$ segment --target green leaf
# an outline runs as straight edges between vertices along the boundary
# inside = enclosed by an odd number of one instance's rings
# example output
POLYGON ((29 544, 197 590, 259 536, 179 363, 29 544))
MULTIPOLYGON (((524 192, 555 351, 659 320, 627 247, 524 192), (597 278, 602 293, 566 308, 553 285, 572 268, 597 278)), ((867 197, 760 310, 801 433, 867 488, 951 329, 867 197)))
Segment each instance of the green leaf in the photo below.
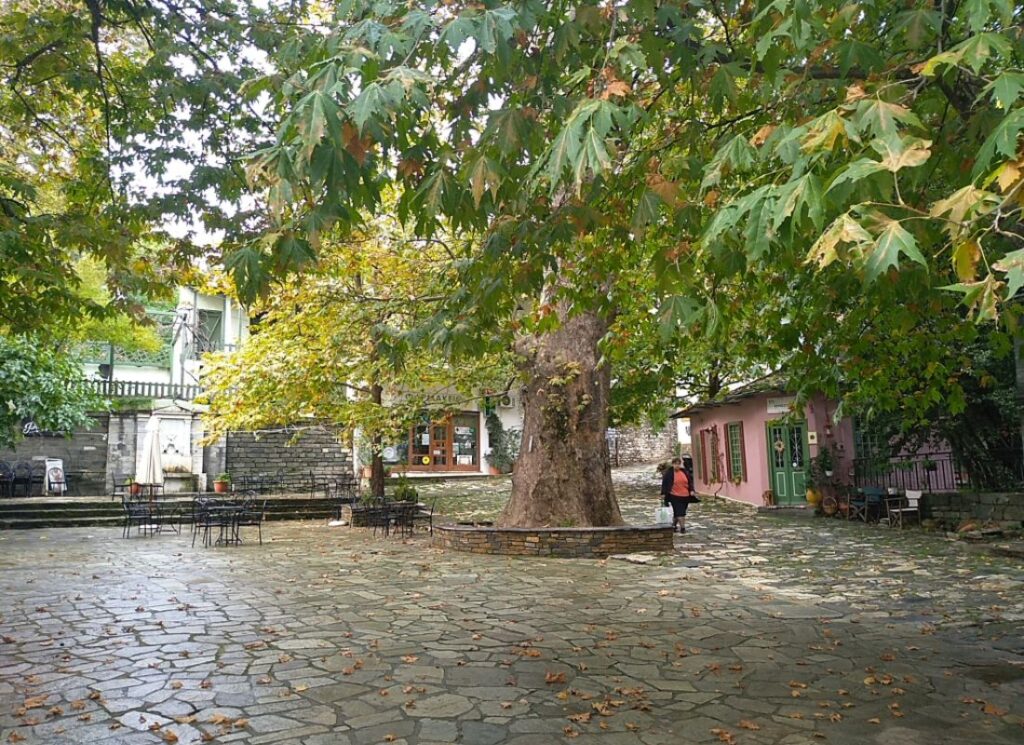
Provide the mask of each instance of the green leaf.
POLYGON ((961 302, 968 307, 978 320, 996 320, 998 313, 997 307, 1001 291, 1004 285, 992 275, 988 275, 982 280, 970 283, 959 283, 939 288, 948 291, 961 293, 963 297, 961 302))
POLYGON ((820 231, 824 217, 823 212, 821 186, 820 182, 814 174, 806 174, 801 177, 784 185, 778 192, 777 202, 781 207, 776 210, 772 226, 774 230, 778 230, 787 218, 793 217, 793 223, 799 223, 801 215, 805 209, 808 218, 816 230, 820 231))
POLYGON ((939 31, 941 24, 941 15, 932 8, 922 7, 905 11, 897 15, 894 30, 903 32, 909 48, 914 49, 920 48, 939 31))
POLYGON ((273 249, 276 271, 281 274, 297 270, 316 259, 316 253, 307 239, 298 236, 294 233, 288 232, 281 236, 274 244, 273 249))
POLYGON ((1024 284, 1024 249, 1020 249, 1007 254, 999 261, 994 264, 994 269, 1006 273, 1007 293, 1007 299, 1013 299, 1024 284))
POLYGON ((659 331, 662 341, 666 342, 672 339, 679 325, 692 322, 700 307, 694 299, 681 296, 670 296, 664 300, 658 311, 659 331))
POLYGON ((899 104, 890 102, 877 98, 867 98, 858 102, 854 120, 859 131, 866 131, 878 139, 898 133, 897 122, 916 128, 923 128, 922 122, 911 110, 899 104))
POLYGON ((388 97, 379 83, 374 82, 367 85, 356 98, 347 107, 348 113, 356 125, 361 135, 368 122, 382 116, 386 111, 388 97))
POLYGON ((865 71, 871 71, 882 66, 884 61, 877 47, 873 45, 851 38, 842 41, 836 45, 836 54, 839 61, 840 70, 844 76, 853 68, 858 68, 865 71))
POLYGON ((886 169, 882 163, 866 158, 862 158, 851 163, 838 174, 829 186, 825 193, 830 191, 837 186, 848 181, 855 182, 886 169))
POLYGON ((266 286, 269 276, 265 266, 264 255, 260 249, 253 244, 239 249, 226 256, 224 262, 225 267, 232 276, 240 298, 246 304, 252 303, 258 296, 261 289, 266 286))
POLYGON ((985 32, 974 35, 949 51, 960 54, 963 60, 977 75, 993 53, 1008 58, 1012 57, 1013 49, 1012 43, 1003 33, 985 32))
POLYGON ((918 248, 915 239, 912 234, 905 230, 898 221, 893 220, 888 223, 876 239, 865 262, 865 271, 868 281, 873 281, 890 268, 898 266, 898 256, 902 254, 922 265, 927 267, 927 261, 918 248))
POLYGON ((1015 157, 1017 149, 1017 142, 1021 132, 1024 128, 1024 108, 1018 108, 1010 112, 994 129, 985 141, 979 150, 971 177, 976 178, 986 171, 993 158, 997 153, 1007 158, 1015 157))
POLYGON ((1008 71, 1004 71, 991 82, 984 90, 991 91, 992 98, 1000 108, 1008 110, 1014 105, 1024 89, 1024 73, 1008 71))

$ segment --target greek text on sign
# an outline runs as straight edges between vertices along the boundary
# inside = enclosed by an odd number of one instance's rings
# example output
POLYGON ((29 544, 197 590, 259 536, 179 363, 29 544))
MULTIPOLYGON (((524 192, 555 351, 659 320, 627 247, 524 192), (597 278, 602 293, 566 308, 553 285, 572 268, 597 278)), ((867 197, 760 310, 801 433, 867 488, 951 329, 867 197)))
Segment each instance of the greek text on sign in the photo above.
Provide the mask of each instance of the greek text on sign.
POLYGON ((790 412, 796 399, 793 395, 789 397, 773 398, 767 398, 767 414, 786 414, 790 412))

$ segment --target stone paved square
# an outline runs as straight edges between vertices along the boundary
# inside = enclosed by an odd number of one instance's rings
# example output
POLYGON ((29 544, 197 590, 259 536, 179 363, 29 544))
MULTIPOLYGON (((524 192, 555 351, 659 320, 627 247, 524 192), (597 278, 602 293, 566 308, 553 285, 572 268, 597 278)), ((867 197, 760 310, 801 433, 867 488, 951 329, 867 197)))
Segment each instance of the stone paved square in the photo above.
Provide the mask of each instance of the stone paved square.
MULTIPOLYGON (((676 553, 648 561, 527 559, 443 553, 431 547, 425 532, 410 539, 373 537, 371 531, 306 523, 274 523, 265 528, 263 547, 190 548, 188 535, 122 540, 116 528, 11 531, 0 534, 0 741, 34 743, 238 743, 296 745, 403 743, 658 745, 672 743, 877 743, 884 745, 1024 742, 1024 607, 1022 566, 938 536, 820 519, 782 520, 707 500, 694 509, 688 535, 676 538, 676 553)), ((490 481, 436 486, 448 516, 494 515, 508 486, 490 481)), ((645 470, 618 474, 623 511, 635 523, 654 512, 657 490, 645 470)))

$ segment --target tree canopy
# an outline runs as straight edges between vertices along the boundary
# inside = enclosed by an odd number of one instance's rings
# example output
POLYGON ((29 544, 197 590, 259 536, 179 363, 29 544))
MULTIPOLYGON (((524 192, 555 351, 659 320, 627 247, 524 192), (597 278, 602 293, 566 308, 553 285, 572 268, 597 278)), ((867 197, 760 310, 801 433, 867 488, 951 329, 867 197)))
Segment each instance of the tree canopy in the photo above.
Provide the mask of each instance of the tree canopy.
POLYGON ((70 259, 80 250, 105 256, 114 288, 167 279, 152 268, 174 266, 199 252, 197 225, 221 238, 219 252, 248 302, 293 270, 311 266, 324 249, 357 235, 369 216, 391 210, 417 240, 456 234, 478 247, 455 262, 449 292, 406 339, 447 355, 473 352, 496 326, 506 326, 520 336, 543 335, 579 313, 597 313, 607 325, 602 359, 626 362, 613 398, 631 418, 666 381, 689 377, 712 396, 725 382, 784 365, 805 394, 821 389, 860 407, 907 407, 914 417, 942 398, 959 405, 958 349, 978 333, 966 319, 1000 324, 992 349, 1005 350, 1017 327, 1016 296, 1024 281, 1021 217, 1024 172, 1019 144, 1024 123, 1021 7, 1010 0, 848 3, 831 0, 635 0, 608 2, 340 0, 321 4, 86 0, 68 4, 5 5, 0 25, 0 128, 0 215, 6 271, 26 276, 2 284, 0 303, 17 325, 37 298, 62 309, 70 259), (133 258, 140 236, 164 232, 169 220, 186 226, 183 237, 142 267, 133 258))

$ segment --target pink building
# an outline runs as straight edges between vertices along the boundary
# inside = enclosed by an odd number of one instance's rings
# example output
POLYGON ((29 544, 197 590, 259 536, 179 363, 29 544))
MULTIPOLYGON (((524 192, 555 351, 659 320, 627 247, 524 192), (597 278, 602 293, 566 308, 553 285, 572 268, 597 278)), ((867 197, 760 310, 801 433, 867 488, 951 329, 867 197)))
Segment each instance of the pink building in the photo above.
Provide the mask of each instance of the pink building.
POLYGON ((820 395, 806 403, 800 415, 793 413, 795 398, 779 388, 755 384, 733 392, 714 402, 697 404, 677 413, 675 417, 689 417, 697 493, 704 495, 715 495, 755 505, 763 505, 765 492, 772 491, 776 505, 797 505, 806 503, 806 493, 813 459, 826 447, 831 449, 834 463, 833 476, 837 482, 850 483, 855 459, 852 421, 847 417, 834 424, 835 403, 820 395))

